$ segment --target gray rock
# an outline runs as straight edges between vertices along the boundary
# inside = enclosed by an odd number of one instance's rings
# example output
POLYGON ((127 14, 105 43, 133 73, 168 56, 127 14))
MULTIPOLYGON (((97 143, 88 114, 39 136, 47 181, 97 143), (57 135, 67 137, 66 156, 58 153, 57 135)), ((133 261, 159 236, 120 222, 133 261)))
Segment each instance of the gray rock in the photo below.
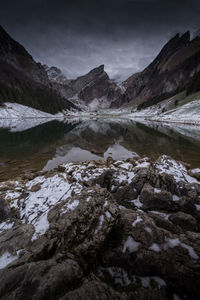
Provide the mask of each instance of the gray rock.
POLYGON ((189 231, 197 231, 197 220, 196 222, 195 218, 188 214, 182 212, 178 212, 173 214, 169 217, 169 220, 176 225, 180 226, 184 231, 188 230, 189 231))
POLYGON ((30 246, 31 244, 31 239, 34 232, 34 229, 32 225, 28 224, 23 224, 25 225, 18 225, 1 233, 0 236, 0 255, 2 255, 7 251, 14 255, 15 255, 18 250, 25 249, 25 248, 30 246))
MULTIPOLYGON (((102 160, 67 166, 60 171, 56 170, 46 173, 43 180, 52 184, 51 189, 55 196, 59 185, 53 176, 58 176, 64 187, 56 202, 53 197, 42 197, 44 205, 37 212, 37 200, 33 207, 28 208, 29 200, 27 190, 27 178, 19 182, 17 186, 14 182, 1 184, 2 188, 0 192, 3 206, 9 212, 3 215, 12 227, 3 231, 0 235, 0 259, 8 259, 7 265, 0 272, 0 299, 105 299, 171 299, 174 293, 194 299, 199 299, 200 269, 200 240, 198 231, 200 216, 195 205, 199 204, 200 191, 197 183, 191 184, 184 180, 184 175, 179 183, 175 181, 173 175, 158 172, 156 165, 151 163, 147 168, 138 166, 138 161, 114 162, 110 159, 106 163, 102 160), (42 210, 45 223, 45 230, 34 232, 36 225, 26 224, 32 222, 21 215, 25 206, 29 217, 34 211, 34 220, 38 220, 42 210), (165 284, 160 287, 153 285, 144 288, 143 283, 157 276, 165 284), (20 194, 17 202, 13 199, 7 201, 6 194, 17 190, 20 194), (143 207, 137 207, 134 202, 136 198, 141 201, 143 207), (11 205, 18 206, 14 214, 11 205), (180 199, 172 198, 172 193, 177 195, 180 199), (111 268, 109 278, 105 273, 111 268), (105 270, 104 275, 100 274, 99 270, 105 270), (7 253, 12 255, 6 258, 7 253)), ((187 176, 186 170, 179 164, 166 157, 166 166, 171 163, 178 167, 187 176)), ((28 189, 33 189, 32 194, 37 195, 38 189, 44 185, 34 187, 30 181, 28 189)))
POLYGON ((68 293, 59 300, 86 300, 84 299, 90 300, 99 299, 106 300, 115 299, 122 300, 126 300, 127 298, 126 294, 124 293, 119 293, 115 291, 110 287, 96 278, 96 279, 91 280, 87 280, 87 279, 83 282, 82 286, 68 293))
POLYGON ((77 195, 72 198, 71 203, 75 200, 79 202, 79 204, 75 210, 71 211, 65 210, 65 201, 55 207, 49 212, 48 217, 50 224, 50 228, 47 234, 49 240, 56 238, 56 245, 63 251, 71 251, 77 255, 94 255, 106 238, 115 222, 118 212, 118 207, 109 192, 105 189, 100 188, 90 188, 83 191, 81 195, 77 195), (91 192, 87 193, 89 189, 91 192))
POLYGON ((162 191, 158 193, 155 193, 153 187, 149 184, 146 183, 143 188, 140 195, 140 200, 143 204, 143 209, 152 209, 158 210, 156 209, 166 210, 170 210, 172 206, 172 194, 166 191, 162 191))
POLYGON ((149 216, 151 216, 157 226, 166 230, 172 233, 177 234, 180 232, 178 228, 171 222, 167 219, 166 219, 159 215, 158 214, 148 213, 149 216))
POLYGON ((52 259, 44 261, 32 262, 17 266, 13 268, 7 268, 3 270, 0 270, 0 275, 1 279, 0 284, 0 293, 1 299, 14 300, 29 299, 33 300, 42 299, 57 299, 67 292, 80 284, 82 277, 82 271, 78 264, 75 261, 68 259, 61 262, 55 260, 53 257, 52 259))
POLYGON ((6 220, 9 216, 9 209, 7 204, 5 200, 0 196, 0 223, 6 220))

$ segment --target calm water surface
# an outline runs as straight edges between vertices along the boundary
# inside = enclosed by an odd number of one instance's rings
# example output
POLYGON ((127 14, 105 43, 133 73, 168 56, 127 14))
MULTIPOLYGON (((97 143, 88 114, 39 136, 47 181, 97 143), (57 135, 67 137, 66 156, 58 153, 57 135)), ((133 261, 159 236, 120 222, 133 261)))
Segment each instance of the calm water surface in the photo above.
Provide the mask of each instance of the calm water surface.
POLYGON ((59 164, 72 161, 82 161, 92 159, 106 159, 109 155, 116 159, 123 159, 133 156, 135 152, 142 156, 147 156, 156 159, 162 154, 166 154, 171 156, 176 159, 190 163, 192 167, 200 167, 200 127, 178 125, 163 125, 155 123, 143 123, 131 121, 123 122, 105 120, 69 121, 61 122, 57 121, 53 121, 24 130, 15 126, 10 129, 0 128, 0 180, 9 179, 29 170, 53 169, 59 164))

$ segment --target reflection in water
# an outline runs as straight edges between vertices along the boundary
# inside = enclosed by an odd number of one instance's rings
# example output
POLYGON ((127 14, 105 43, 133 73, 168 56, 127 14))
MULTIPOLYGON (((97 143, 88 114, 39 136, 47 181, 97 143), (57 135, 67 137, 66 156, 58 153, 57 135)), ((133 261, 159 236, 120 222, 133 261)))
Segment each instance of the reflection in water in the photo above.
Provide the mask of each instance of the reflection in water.
POLYGON ((114 145, 108 148, 107 151, 100 153, 94 150, 91 151, 97 153, 95 154, 90 152, 90 151, 82 149, 79 147, 73 147, 67 151, 66 148, 58 149, 54 158, 48 161, 48 162, 44 168, 46 170, 50 170, 56 167, 57 165, 62 164, 68 162, 75 161, 96 160, 103 157, 105 159, 112 155, 113 159, 125 159, 129 157, 131 157, 136 154, 130 151, 129 151, 125 148, 119 144, 114 144, 114 145))
POLYGON ((77 122, 68 120, 64 122, 52 121, 24 131, 18 132, 11 132, 6 129, 0 129, 0 179, 3 180, 20 174, 21 172, 31 170, 50 169, 54 168, 59 164, 71 161, 81 161, 93 159, 106 158, 111 155, 114 159, 122 159, 133 156, 135 152, 142 156, 148 156, 155 159, 162 154, 166 154, 171 156, 176 159, 188 162, 194 167, 200 167, 200 128, 191 126, 177 125, 164 125, 156 123, 142 123, 130 121, 117 122, 102 119, 77 122))

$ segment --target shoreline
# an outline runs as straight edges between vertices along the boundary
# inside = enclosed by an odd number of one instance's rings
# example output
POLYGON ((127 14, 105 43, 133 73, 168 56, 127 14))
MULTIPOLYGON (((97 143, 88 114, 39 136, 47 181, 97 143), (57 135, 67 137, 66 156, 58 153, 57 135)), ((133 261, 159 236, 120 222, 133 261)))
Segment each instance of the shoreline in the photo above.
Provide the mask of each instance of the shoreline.
POLYGON ((71 120, 76 119, 85 119, 89 120, 100 119, 106 119, 108 118, 120 121, 120 120, 135 121, 138 119, 154 122, 164 123, 171 124, 180 124, 185 125, 200 126, 200 121, 186 120, 168 120, 157 118, 141 116, 128 117, 118 116, 119 115, 114 116, 111 114, 105 115, 107 116, 101 115, 93 116, 89 114, 87 115, 68 115, 62 116, 42 117, 33 117, 13 118, 4 118, 0 117, 0 120, 15 120, 13 121, 20 120, 31 120, 36 119, 41 120, 64 120, 68 118, 71 120))
MULTIPOLYGON (((62 112, 52 115, 45 112, 41 111, 17 103, 13 103, 5 102, 6 107, 0 109, 0 113, 4 114, 4 117, 0 116, 0 121, 19 121, 26 120, 24 121, 31 120, 43 120, 41 121, 50 120, 60 120, 71 119, 69 120, 78 119, 87 119, 92 120, 97 119, 114 119, 120 121, 120 120, 135 121, 139 119, 154 122, 164 123, 171 124, 183 124, 194 126, 200 126, 200 119, 193 120, 195 116, 191 115, 191 119, 187 119, 187 114, 185 114, 185 119, 181 120, 179 115, 174 117, 169 115, 169 119, 165 118, 168 118, 168 114, 153 114, 149 113, 148 108, 145 114, 145 110, 139 114, 136 112, 130 114, 126 111, 119 112, 116 110, 104 111, 100 110, 99 112, 85 112, 87 111, 79 112, 69 112, 71 111, 62 112), (8 117, 9 113, 13 117, 8 117), (30 116, 27 115, 30 114, 30 116)), ((185 105, 187 108, 190 104, 190 103, 185 105)), ((196 105, 196 101, 191 102, 196 105)), ((181 106, 180 110, 183 108, 181 106)), ((174 113, 174 111, 171 112, 174 113)))

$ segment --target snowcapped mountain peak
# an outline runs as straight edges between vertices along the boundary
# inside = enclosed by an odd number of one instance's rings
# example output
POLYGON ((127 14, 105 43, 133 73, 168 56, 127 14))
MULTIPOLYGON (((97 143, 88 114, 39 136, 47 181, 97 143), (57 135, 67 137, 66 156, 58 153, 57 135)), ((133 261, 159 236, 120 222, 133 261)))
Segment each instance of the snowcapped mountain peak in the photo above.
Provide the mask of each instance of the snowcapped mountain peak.
POLYGON ((64 75, 60 69, 54 66, 50 67, 46 65, 43 65, 43 66, 47 73, 49 80, 52 82, 60 84, 66 84, 68 81, 67 77, 64 75))

